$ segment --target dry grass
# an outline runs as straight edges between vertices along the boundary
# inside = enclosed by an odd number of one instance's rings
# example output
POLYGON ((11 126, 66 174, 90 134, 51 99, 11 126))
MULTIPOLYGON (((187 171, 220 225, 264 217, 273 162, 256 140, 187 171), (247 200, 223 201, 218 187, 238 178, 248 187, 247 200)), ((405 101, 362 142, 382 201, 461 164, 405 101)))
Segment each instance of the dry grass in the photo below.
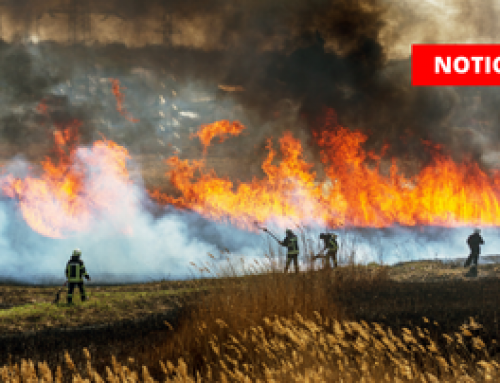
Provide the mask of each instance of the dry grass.
POLYGON ((481 337, 481 327, 472 318, 453 334, 436 331, 436 324, 393 329, 386 325, 351 320, 345 310, 341 297, 347 290, 368 291, 390 283, 390 268, 349 265, 335 270, 310 271, 297 274, 283 274, 277 257, 268 257, 269 263, 264 265, 257 264, 242 278, 234 275, 236 265, 229 263, 224 270, 210 271, 211 262, 194 267, 221 278, 210 281, 213 290, 187 306, 177 328, 170 328, 171 337, 164 343, 139 350, 132 348, 128 358, 110 358, 105 368, 85 348, 82 353, 65 354, 65 365, 30 362, 12 363, 0 368, 0 376, 4 382, 70 382, 151 382, 155 381, 178 382, 212 381, 313 382, 338 381, 352 382, 407 381, 431 382, 446 381, 452 382, 495 381, 500 377, 496 342, 481 337))
MULTIPOLYGON (((395 281, 414 282, 438 282, 455 280, 462 281, 474 280, 466 276, 468 269, 463 268, 463 261, 452 262, 430 261, 417 261, 415 262, 410 262, 396 266, 390 267, 390 278, 395 281)), ((478 271, 477 278, 500 278, 500 266, 495 262, 490 264, 482 264, 478 266, 477 271, 478 271)))
MULTIPOLYGON (((432 337, 427 329, 418 327, 403 330, 402 336, 396 336, 390 328, 385 328, 376 323, 341 321, 322 316, 315 311, 315 318, 309 321, 297 313, 289 318, 276 316, 272 319, 264 318, 263 325, 249 327, 236 332, 223 320, 217 319, 218 332, 213 333, 203 323, 193 330, 193 335, 208 341, 201 350, 204 367, 193 375, 189 370, 189 364, 181 357, 175 362, 158 360, 163 372, 162 381, 169 382, 235 381, 242 382, 323 382, 327 381, 366 382, 437 382, 441 381, 454 382, 495 381, 500 377, 500 364, 491 357, 487 345, 473 333, 480 326, 472 321, 452 336, 444 335, 437 339, 432 337)), ((70 373, 72 382, 155 382, 145 365, 139 368, 132 357, 126 364, 121 364, 113 358, 103 377, 92 366, 90 353, 83 349, 86 360, 85 372, 78 371, 70 356, 66 353, 64 370, 70 373)), ((9 365, 0 369, 0 376, 4 382, 64 382, 63 367, 51 368, 46 363, 39 363, 36 369, 30 361, 24 361, 19 365, 9 365)))

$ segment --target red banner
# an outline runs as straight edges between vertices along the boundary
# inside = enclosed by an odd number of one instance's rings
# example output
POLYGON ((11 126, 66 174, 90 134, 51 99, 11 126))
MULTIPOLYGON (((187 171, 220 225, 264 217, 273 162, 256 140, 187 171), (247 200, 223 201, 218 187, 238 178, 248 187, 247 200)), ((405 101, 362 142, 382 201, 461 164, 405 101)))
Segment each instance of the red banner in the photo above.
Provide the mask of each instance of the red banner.
POLYGON ((500 44, 412 44, 411 51, 411 85, 416 86, 500 86, 500 44))

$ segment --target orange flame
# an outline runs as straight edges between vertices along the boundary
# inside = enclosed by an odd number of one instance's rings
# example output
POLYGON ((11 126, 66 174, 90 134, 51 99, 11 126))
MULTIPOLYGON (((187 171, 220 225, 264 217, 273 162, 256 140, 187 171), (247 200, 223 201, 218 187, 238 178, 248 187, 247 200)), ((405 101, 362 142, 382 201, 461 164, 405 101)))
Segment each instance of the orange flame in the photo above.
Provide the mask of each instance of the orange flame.
POLYGON ((123 106, 124 101, 125 97, 123 93, 122 94, 121 89, 127 89, 125 88, 120 86, 120 83, 118 79, 110 79, 112 86, 112 92, 114 95, 116 99, 117 105, 117 111, 129 121, 133 123, 137 123, 141 120, 133 118, 130 114, 123 106))
POLYGON ((198 136, 204 147, 204 154, 206 154, 207 149, 210 144, 212 139, 216 136, 220 136, 220 142, 224 142, 227 138, 228 133, 234 136, 239 135, 246 127, 237 121, 233 121, 232 123, 227 120, 220 120, 222 121, 217 121, 211 124, 203 125, 201 126, 199 131, 190 135, 190 139, 198 136))
POLYGON ((48 109, 48 107, 45 100, 43 100, 37 105, 36 110, 37 112, 44 115, 47 115, 48 109))
MULTIPOLYGON (((331 228, 350 226, 385 227, 398 224, 411 226, 422 225, 456 226, 471 225, 500 225, 500 172, 487 174, 474 162, 455 163, 440 147, 427 144, 433 160, 416 175, 408 178, 399 173, 397 161, 393 158, 388 173, 381 171, 384 150, 379 154, 362 149, 367 136, 358 131, 352 131, 336 124, 331 113, 322 130, 314 134, 326 178, 319 180, 311 164, 304 159, 302 143, 287 131, 278 141, 280 149, 276 151, 270 138, 267 143, 267 156, 262 163, 263 177, 244 182, 218 177, 214 170, 205 169, 205 161, 190 161, 174 156, 166 161, 171 166, 166 176, 179 193, 177 197, 157 192, 150 193, 158 201, 193 210, 211 219, 228 221, 242 228, 255 230, 254 223, 274 221, 282 227, 292 224, 308 224, 325 225, 331 228)), ((46 236, 59 238, 91 228, 100 214, 118 215, 116 200, 130 202, 130 188, 115 189, 110 186, 109 179, 117 179, 126 184, 130 183, 126 164, 130 157, 126 149, 111 141, 105 139, 95 142, 91 148, 77 148, 79 121, 59 129, 54 134, 54 159, 46 158, 42 163, 41 176, 29 176, 22 179, 7 175, 0 177, 0 188, 6 196, 17 199, 24 219, 37 232, 46 236)), ((208 147, 215 136, 220 135, 223 142, 227 134, 238 135, 245 127, 237 122, 220 121, 213 124, 203 126, 196 135, 208 147)), ((122 232, 129 233, 130 227, 124 226, 122 232)))
POLYGON ((380 175, 379 166, 369 167, 366 162, 366 157, 378 158, 372 153, 366 153, 360 145, 368 138, 360 132, 352 132, 343 127, 332 126, 330 120, 317 139, 322 151, 322 159, 328 177, 339 184, 340 193, 347 207, 342 213, 345 218, 345 222, 352 225, 382 227, 398 224, 411 226, 418 225, 458 226, 471 225, 499 225, 500 174, 495 171, 489 176, 475 163, 467 161, 457 164, 438 146, 428 144, 433 161, 425 167, 414 177, 406 178, 398 173, 397 163, 393 158, 389 176, 380 175))
MULTIPOLYGON (((451 226, 478 225, 500 225, 500 173, 485 174, 476 163, 468 162, 456 163, 437 146, 429 147, 433 160, 414 177, 407 178, 398 173, 397 161, 393 159, 387 176, 380 171, 383 152, 379 155, 364 150, 362 145, 368 137, 359 131, 352 131, 334 124, 331 111, 324 129, 314 136, 321 151, 321 158, 327 179, 319 181, 312 169, 312 165, 304 161, 301 143, 288 132, 279 139, 281 160, 277 166, 272 164, 277 156, 270 139, 267 146, 268 154, 262 165, 265 176, 260 179, 233 184, 229 179, 219 178, 214 171, 207 171, 203 161, 180 160, 176 155, 166 161, 172 168, 166 175, 181 195, 176 198, 156 192, 151 194, 159 201, 194 210, 207 217, 218 220, 227 220, 243 228, 252 229, 254 221, 263 222, 274 220, 282 226, 292 223, 313 223, 330 227, 351 226, 384 227, 395 225, 428 225, 451 226)), ((202 129, 196 136, 203 137, 202 129)))
POLYGON ((218 178, 213 171, 205 171, 204 166, 204 161, 193 161, 181 160, 176 156, 169 158, 166 162, 173 168, 166 174, 170 181, 181 193, 181 197, 176 198, 156 192, 152 196, 160 201, 196 211, 212 219, 220 220, 225 219, 243 228, 252 229, 254 220, 262 222, 272 218, 288 216, 303 222, 311 221, 310 217, 314 217, 314 213, 320 213, 322 200, 321 189, 314 182, 315 174, 310 172, 311 165, 305 162, 302 157, 302 147, 299 141, 293 138, 291 134, 287 133, 280 139, 280 148, 283 158, 279 166, 271 164, 276 154, 269 139, 267 146, 269 153, 262 166, 267 178, 253 180, 247 183, 240 182, 234 191, 235 186, 230 180, 218 178))
POLYGON ((76 123, 54 134, 57 163, 47 157, 41 164, 43 172, 39 177, 29 176, 23 179, 15 178, 10 174, 0 179, 0 186, 3 193, 9 197, 18 199, 19 207, 24 219, 33 230, 45 236, 56 238, 61 238, 76 232, 89 230, 91 226, 95 222, 96 214, 110 211, 116 205, 114 201, 128 197, 118 194, 108 186, 107 180, 111 177, 117 177, 123 181, 128 183, 128 175, 126 164, 129 155, 126 149, 111 141, 101 140, 94 143, 91 150, 85 151, 76 150, 78 121, 76 123), (99 170, 92 177, 91 185, 88 184, 91 174, 95 169, 99 170))

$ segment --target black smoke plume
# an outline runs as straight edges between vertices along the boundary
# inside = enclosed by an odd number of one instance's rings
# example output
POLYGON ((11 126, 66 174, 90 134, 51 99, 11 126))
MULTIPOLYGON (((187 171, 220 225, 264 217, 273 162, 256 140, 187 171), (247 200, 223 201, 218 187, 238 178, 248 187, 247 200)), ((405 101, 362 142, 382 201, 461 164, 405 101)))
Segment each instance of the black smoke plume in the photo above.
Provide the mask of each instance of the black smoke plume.
MULTIPOLYGON (((215 91, 218 84, 237 85, 246 90, 224 96, 243 106, 245 120, 252 128, 252 134, 240 140, 242 149, 263 145, 264 137, 280 135, 283 130, 290 129, 309 146, 312 153, 317 152, 310 134, 312 130, 321 128, 320 122, 326 108, 335 109, 339 124, 368 132, 367 148, 380 149, 385 142, 390 144, 389 155, 424 162, 427 158, 421 140, 443 144, 458 161, 468 156, 483 165, 496 165, 485 160, 485 153, 496 148, 499 117, 495 107, 498 96, 494 89, 474 88, 415 88, 410 85, 410 58, 391 59, 387 53, 399 29, 392 32, 392 39, 383 34, 397 6, 382 0, 246 1, 236 3, 225 1, 192 1, 128 0, 124 1, 89 1, 88 10, 94 15, 90 41, 75 51, 75 45, 46 42, 38 45, 48 66, 38 65, 35 71, 29 54, 3 43, 4 60, 0 75, 6 85, 5 91, 13 103, 33 101, 51 92, 49 85, 68 80, 78 71, 84 71, 96 65, 115 75, 128 76, 133 68, 142 67, 155 72, 172 74, 181 86, 196 81, 215 91)), ((65 15, 69 12, 59 0, 40 3, 22 1, 6 7, 6 25, 13 25, 15 20, 39 20, 39 30, 49 29, 47 23, 62 36, 72 34, 65 15)), ((152 122, 143 114, 140 124, 127 126, 124 130, 129 143, 155 135, 152 122)), ((9 138, 20 141, 25 123, 16 116, 2 116, 2 131, 9 138)), ((486 26, 480 26, 478 11, 471 12, 471 3, 461 4, 461 18, 467 26, 484 34, 486 26)), ((409 3, 404 9, 402 32, 408 32, 413 6, 409 3)), ((95 102, 82 108, 88 117, 103 106, 95 102)))

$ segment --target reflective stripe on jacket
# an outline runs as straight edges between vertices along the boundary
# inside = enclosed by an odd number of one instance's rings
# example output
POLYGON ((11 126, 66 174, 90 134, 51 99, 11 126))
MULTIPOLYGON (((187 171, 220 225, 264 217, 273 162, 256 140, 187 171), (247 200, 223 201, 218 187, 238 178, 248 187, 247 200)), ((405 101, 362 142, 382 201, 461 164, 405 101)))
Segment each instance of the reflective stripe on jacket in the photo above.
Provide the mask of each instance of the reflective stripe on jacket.
POLYGON ((84 263, 80 261, 80 262, 71 261, 67 263, 66 272, 66 276, 68 280, 68 282, 83 282, 83 277, 88 275, 85 269, 84 263))
POLYGON ((288 254, 291 255, 298 255, 299 253, 298 245, 297 240, 298 242, 297 237, 289 237, 287 242, 287 246, 288 254))
POLYGON ((327 244, 327 246, 328 250, 332 250, 336 251, 338 249, 338 245, 336 240, 335 237, 331 236, 327 244))

